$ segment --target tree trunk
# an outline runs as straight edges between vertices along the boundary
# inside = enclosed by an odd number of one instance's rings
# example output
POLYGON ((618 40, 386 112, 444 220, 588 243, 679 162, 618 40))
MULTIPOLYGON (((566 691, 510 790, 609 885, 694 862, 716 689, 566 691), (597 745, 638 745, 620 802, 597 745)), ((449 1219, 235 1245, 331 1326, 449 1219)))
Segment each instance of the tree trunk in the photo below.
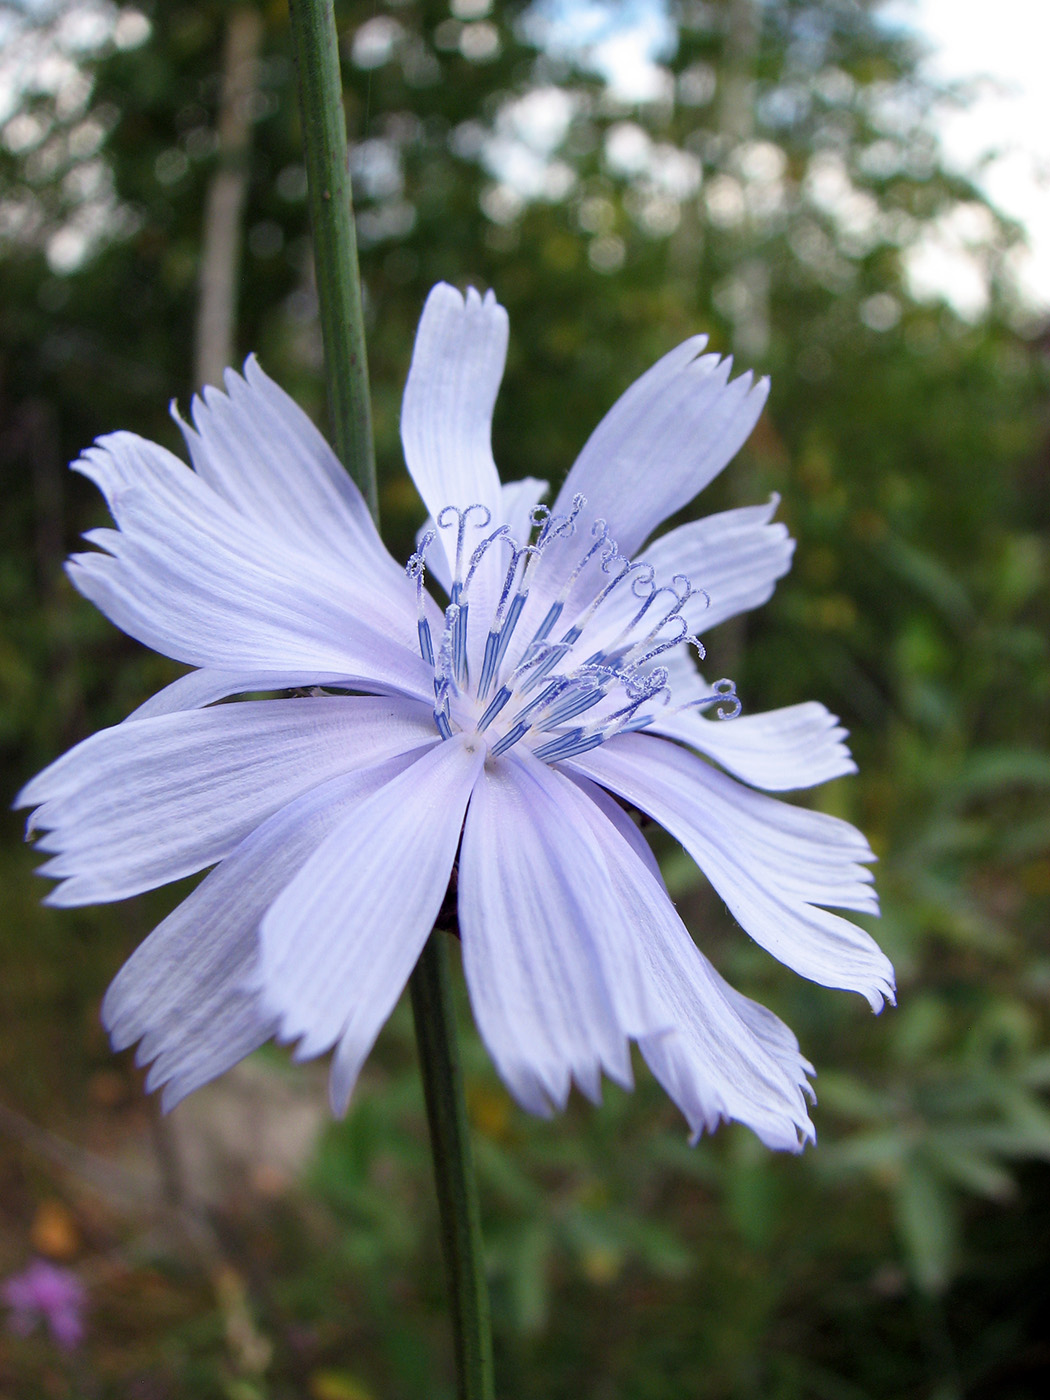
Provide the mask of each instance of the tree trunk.
POLYGON ((257 61, 263 34, 262 15, 254 8, 246 6, 232 9, 227 22, 223 76, 218 125, 218 162, 207 193, 202 245, 194 375, 196 385, 222 384, 222 372, 234 360, 238 285, 242 240, 241 222, 247 187, 253 101, 257 76, 257 61))

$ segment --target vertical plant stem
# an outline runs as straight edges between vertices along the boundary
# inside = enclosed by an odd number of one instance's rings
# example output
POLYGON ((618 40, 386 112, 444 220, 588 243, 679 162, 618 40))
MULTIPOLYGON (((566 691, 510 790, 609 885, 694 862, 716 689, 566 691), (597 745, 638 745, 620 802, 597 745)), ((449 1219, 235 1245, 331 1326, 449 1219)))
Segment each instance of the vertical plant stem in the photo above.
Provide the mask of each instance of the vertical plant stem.
POLYGON ((409 981, 432 1148, 453 1319, 459 1400, 494 1400, 493 1364, 487 1283, 485 1277, 480 1217, 452 1003, 447 934, 434 930, 409 981))
MULTIPOLYGON (((327 385, 336 451, 362 491, 378 524, 378 510, 359 274, 354 234, 337 39, 331 0, 289 0, 298 74, 327 385)), ((493 1367, 488 1295, 484 1271, 479 1209, 452 1003, 447 935, 434 930, 411 977, 410 987, 431 1141, 444 1251, 449 1280, 459 1400, 493 1400, 493 1367)))
POLYGON ((288 0, 297 70, 316 274, 330 416, 335 450, 362 492, 375 519, 379 517, 362 306, 337 39, 332 0, 288 0))

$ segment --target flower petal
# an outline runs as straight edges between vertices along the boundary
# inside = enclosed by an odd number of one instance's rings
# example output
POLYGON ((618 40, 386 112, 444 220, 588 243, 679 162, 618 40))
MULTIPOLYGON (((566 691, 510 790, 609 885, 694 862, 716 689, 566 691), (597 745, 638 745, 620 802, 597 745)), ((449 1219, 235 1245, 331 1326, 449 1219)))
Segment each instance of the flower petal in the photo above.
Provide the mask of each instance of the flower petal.
POLYGON ((102 439, 73 466, 100 486, 120 529, 90 531, 86 538, 108 552, 75 555, 67 567, 74 585, 127 633, 162 653, 196 666, 252 670, 308 670, 341 673, 363 686, 426 695, 432 680, 415 651, 416 611, 412 587, 399 570, 393 582, 318 549, 308 554, 237 511, 171 453, 132 434, 120 433, 102 439))
POLYGON ((276 1033, 277 1019, 262 1006, 258 986, 258 926, 264 912, 346 811, 382 787, 413 760, 415 755, 402 755, 383 764, 329 780, 284 807, 251 833, 141 944, 114 979, 102 1004, 102 1018, 116 1050, 142 1040, 137 1062, 154 1061, 147 1083, 150 1090, 164 1085, 163 1108, 168 1109, 192 1091, 229 1068, 276 1033))
POLYGON ((785 964, 821 985, 860 991, 876 1011, 893 995, 893 969, 870 935, 849 921, 816 906, 824 904, 870 912, 878 911, 869 873, 861 863, 874 859, 862 835, 849 824, 827 815, 795 807, 749 790, 680 747, 651 735, 622 735, 572 762, 571 767, 639 806, 681 841, 747 932, 785 964))
POLYGON ((281 1039, 299 1039, 298 1059, 316 1055, 342 1040, 331 1089, 334 1104, 344 1108, 358 1070, 399 996, 440 911, 458 845, 463 812, 484 757, 484 746, 463 737, 437 744, 410 767, 343 818, 271 906, 261 925, 261 972, 264 1003, 279 1017, 281 1039))
POLYGON ((668 583, 678 573, 686 576, 698 591, 686 604, 682 611, 692 631, 706 632, 729 618, 761 606, 772 594, 776 581, 789 571, 795 545, 783 523, 771 521, 780 500, 775 493, 767 504, 729 510, 684 525, 655 540, 638 558, 653 566, 657 583, 668 583))
POLYGON ((197 474, 238 511, 271 532, 277 527, 285 539, 308 552, 319 550, 332 557, 350 559, 361 566, 394 574, 399 570, 382 543, 362 495, 310 418, 262 369, 254 355, 246 360, 243 377, 231 369, 225 373, 226 394, 209 385, 192 403, 193 428, 177 417, 197 474))
POLYGON ((529 1110, 544 1115, 565 1104, 572 1079, 592 1098, 598 1099, 602 1069, 620 1083, 630 1084, 627 1037, 663 1027, 662 1010, 646 998, 633 938, 621 911, 609 893, 610 875, 583 815, 588 802, 564 776, 529 756, 515 751, 486 768, 473 793, 465 824, 459 872, 459 910, 465 972, 477 1026, 501 1076, 517 1099, 529 1110))
MULTIPOLYGON (((723 721, 705 718, 696 710, 685 710, 667 717, 659 711, 647 731, 680 740, 717 761, 725 769, 752 786, 771 791, 801 790, 857 771, 845 741, 847 732, 821 703, 809 702, 771 711, 745 715, 723 721)), ((676 689, 675 700, 682 698, 676 689)))
POLYGON ((101 731, 79 744, 33 779, 16 798, 16 806, 40 805, 30 818, 29 831, 45 831, 37 844, 54 857, 40 872, 64 880, 46 900, 64 906, 123 898, 189 874, 228 855, 261 821, 312 787, 336 775, 376 763, 434 739, 431 711, 413 701, 356 697, 323 697, 249 702, 159 716, 101 731))
POLYGON ((626 813, 601 790, 588 783, 584 786, 592 798, 590 830, 603 849, 614 890, 642 951, 644 971, 667 1010, 671 1031, 643 1038, 639 1045, 653 1072, 684 1113, 695 1139, 725 1119, 744 1122, 770 1147, 795 1152, 814 1135, 806 1107, 808 1062, 800 1055, 794 1035, 773 1014, 731 989, 699 951, 672 905, 643 837, 626 813))
POLYGON ((666 890, 659 864, 642 830, 610 793, 588 778, 577 772, 573 772, 566 768, 565 774, 600 810, 613 824, 621 837, 625 840, 653 878, 666 890))
POLYGON ((661 522, 694 498, 723 468, 745 442, 760 415, 769 391, 766 378, 753 385, 750 372, 728 383, 732 362, 713 355, 700 355, 707 338, 695 336, 667 354, 622 395, 589 438, 567 478, 553 509, 566 514, 576 493, 585 495, 591 515, 603 517, 622 555, 632 556, 661 522))
POLYGON ((291 690, 330 685, 347 685, 346 677, 333 673, 307 672, 233 672, 209 668, 194 670, 170 683, 129 714, 124 722, 205 707, 217 701, 233 696, 261 692, 291 690))
MULTIPOLYGON (((491 425, 493 409, 503 373, 508 339, 508 317, 491 291, 483 298, 471 287, 464 298, 453 287, 441 282, 429 293, 419 326, 402 406, 401 433, 407 465, 430 515, 436 520, 445 506, 465 510, 476 503, 486 507, 495 523, 501 502, 499 478, 491 451, 491 425)), ((451 564, 455 558, 455 529, 439 531, 451 564)))

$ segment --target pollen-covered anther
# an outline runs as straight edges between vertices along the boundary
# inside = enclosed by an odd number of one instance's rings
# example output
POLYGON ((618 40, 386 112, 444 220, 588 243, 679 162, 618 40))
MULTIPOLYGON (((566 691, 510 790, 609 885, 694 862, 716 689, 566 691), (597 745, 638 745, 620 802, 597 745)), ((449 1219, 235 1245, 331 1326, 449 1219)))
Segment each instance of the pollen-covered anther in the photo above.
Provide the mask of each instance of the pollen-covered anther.
POLYGON ((417 601, 417 629, 421 654, 428 665, 434 666, 434 655, 431 631, 425 612, 426 594, 425 590, 426 550, 433 542, 436 536, 434 531, 428 530, 423 533, 418 542, 416 552, 412 554, 406 564, 406 575, 416 583, 417 601))
MULTIPOLYGON (((577 494, 567 515, 555 515, 540 505, 529 514, 533 539, 519 542, 504 523, 491 530, 491 512, 482 504, 444 508, 436 517, 437 530, 456 530, 453 570, 442 633, 436 649, 425 614, 425 556, 437 533, 428 529, 406 568, 417 584, 420 654, 434 668, 435 724, 443 739, 468 724, 486 740, 491 756, 498 757, 524 741, 540 760, 553 763, 585 753, 618 734, 648 727, 662 706, 674 711, 667 667, 658 660, 678 647, 692 646, 702 659, 705 648, 690 630, 684 611, 691 599, 708 596, 681 573, 658 585, 653 565, 622 556, 603 519, 592 522, 589 541, 570 565, 563 544, 575 535, 585 499, 577 494), (481 568, 486 569, 485 606, 492 609, 476 684, 468 663, 468 612, 481 568), (527 606, 532 588, 542 576, 547 553, 557 542, 559 587, 537 623, 527 606), (531 615, 532 636, 512 647, 522 618, 531 615), (503 558, 495 572, 490 562, 495 548, 503 558), (589 580, 595 585, 584 601, 580 596, 589 580)), ((741 708, 732 683, 717 681, 712 695, 688 702, 688 707, 716 707, 717 718, 730 718, 741 708)))

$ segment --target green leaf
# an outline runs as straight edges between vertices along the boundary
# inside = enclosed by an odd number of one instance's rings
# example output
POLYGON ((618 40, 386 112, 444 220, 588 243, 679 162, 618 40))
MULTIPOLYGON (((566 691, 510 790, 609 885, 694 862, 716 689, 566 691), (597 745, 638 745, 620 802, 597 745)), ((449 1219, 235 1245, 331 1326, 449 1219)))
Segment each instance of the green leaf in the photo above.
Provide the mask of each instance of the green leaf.
POLYGON ((888 1095, 848 1074, 834 1071, 822 1071, 819 1081, 819 1100, 822 1107, 845 1117, 866 1121, 883 1122, 891 1110, 891 1101, 888 1095))
POLYGON ((897 1224, 915 1282, 925 1293, 936 1294, 942 1292, 950 1279, 956 1250, 958 1230, 956 1215, 949 1190, 925 1164, 913 1158, 906 1165, 895 1193, 895 1203, 897 1224))
POLYGON ((943 1177, 966 1190, 990 1200, 1002 1202, 1016 1196, 1016 1185, 1011 1175, 994 1161, 990 1154, 961 1146, 956 1137, 945 1135, 934 1135, 925 1144, 926 1155, 943 1177))

